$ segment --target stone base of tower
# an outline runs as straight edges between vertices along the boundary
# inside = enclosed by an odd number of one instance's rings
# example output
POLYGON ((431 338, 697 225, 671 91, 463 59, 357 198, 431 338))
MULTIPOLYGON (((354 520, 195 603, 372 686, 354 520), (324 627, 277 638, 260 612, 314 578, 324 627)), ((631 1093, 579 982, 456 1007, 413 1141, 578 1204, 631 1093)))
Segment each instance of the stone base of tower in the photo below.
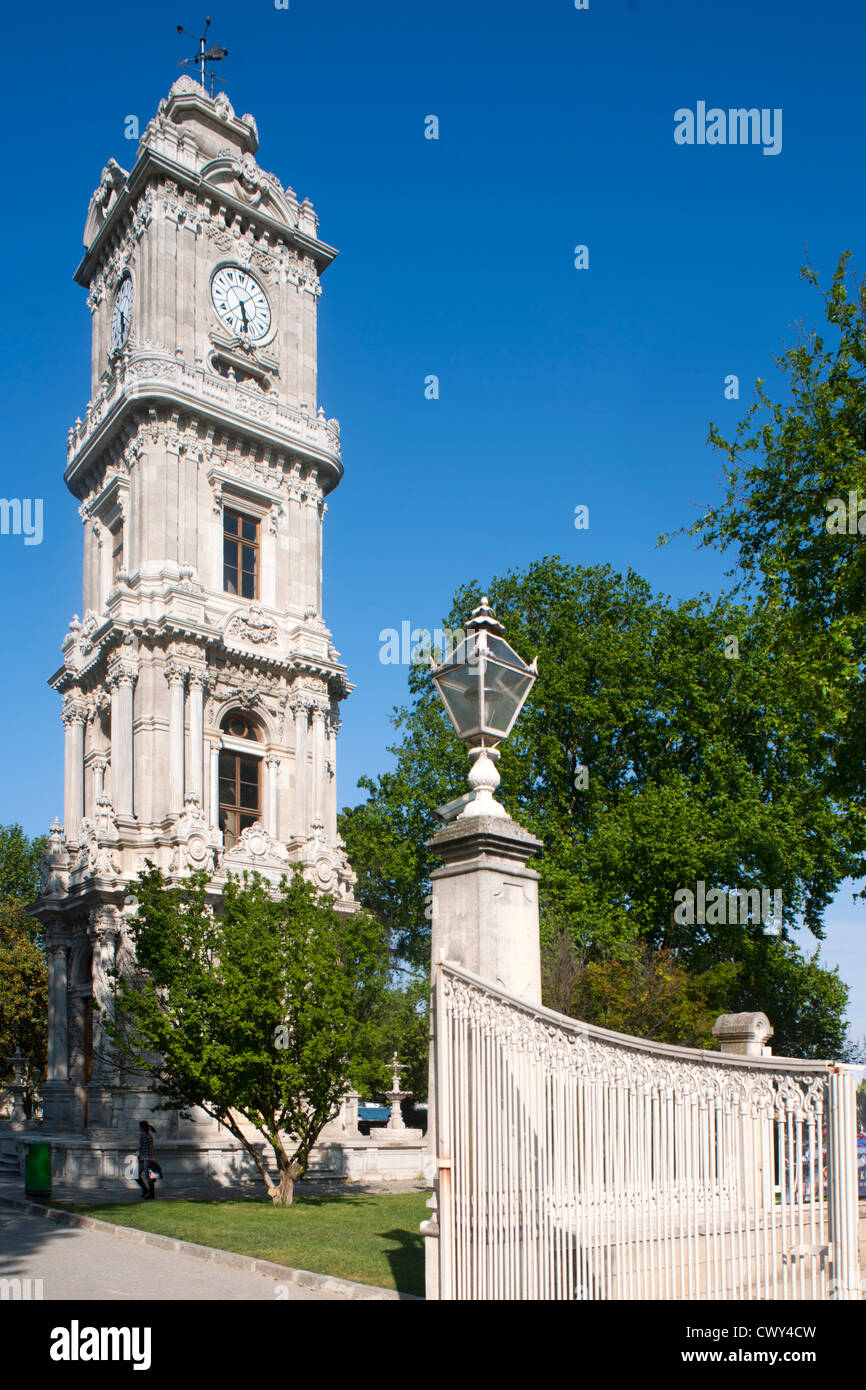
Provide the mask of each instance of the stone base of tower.
MULTIPOLYGON (((5 1173, 17 1171, 24 1196, 24 1158, 27 1143, 36 1140, 51 1143, 53 1199, 73 1201, 86 1197, 109 1200, 137 1196, 137 1125, 120 1135, 47 1132, 44 1126, 30 1130, 0 1131, 0 1165, 5 1173)), ((166 1198, 188 1196, 224 1197, 266 1195, 261 1176, 249 1153, 225 1130, 196 1139, 190 1137, 164 1138, 156 1127, 155 1153, 164 1175, 158 1194, 166 1198)), ((423 1182, 426 1140, 422 1138, 401 1141, 384 1137, 384 1130, 369 1137, 323 1139, 314 1149, 306 1178, 354 1183, 423 1182)), ((270 1145, 255 1144, 275 1182, 278 1176, 270 1145)))

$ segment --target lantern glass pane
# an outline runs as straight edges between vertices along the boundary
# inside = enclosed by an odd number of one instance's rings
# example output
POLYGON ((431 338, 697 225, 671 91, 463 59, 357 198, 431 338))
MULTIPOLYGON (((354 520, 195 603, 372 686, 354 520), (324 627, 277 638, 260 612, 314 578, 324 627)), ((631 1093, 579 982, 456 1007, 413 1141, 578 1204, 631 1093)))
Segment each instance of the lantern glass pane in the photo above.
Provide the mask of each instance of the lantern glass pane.
POLYGON ((477 660, 475 653, 475 635, 471 633, 469 637, 463 639, 457 646, 444 660, 438 669, 448 669, 470 663, 474 664, 477 660))
POLYGON ((440 669, 434 679, 447 711, 458 733, 462 736, 477 728, 479 723, 479 691, 478 670, 475 665, 449 666, 440 669))
POLYGON ((501 738, 507 736, 511 729, 533 682, 533 673, 525 673, 488 661, 485 682, 485 728, 501 738))
POLYGON ((527 669, 526 664, 504 639, 497 636, 488 634, 487 641, 487 649, 490 658, 502 664, 522 670, 527 669))

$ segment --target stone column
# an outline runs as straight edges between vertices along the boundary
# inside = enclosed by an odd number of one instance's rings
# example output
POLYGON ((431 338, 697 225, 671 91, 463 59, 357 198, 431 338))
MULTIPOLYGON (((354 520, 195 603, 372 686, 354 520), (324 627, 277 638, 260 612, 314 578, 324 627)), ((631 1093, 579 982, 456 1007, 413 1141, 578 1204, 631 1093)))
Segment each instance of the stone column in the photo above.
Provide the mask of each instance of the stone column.
POLYGON ((65 942, 52 942, 47 946, 48 964, 48 1009, 47 1082, 68 1081, 69 1049, 68 991, 68 947, 65 942))
POLYGON ((196 795, 201 806, 202 798, 204 745, 203 745, 204 679, 202 675, 192 672, 189 676, 188 704, 189 720, 189 745, 190 751, 189 764, 186 771, 186 781, 185 796, 196 795))
MULTIPOLYGON (((321 500, 317 510, 316 541, 316 572, 317 576, 316 589, 316 599, 317 611, 321 617, 323 598, 323 532, 324 520, 327 510, 327 503, 321 500)), ((324 495, 320 492, 320 499, 324 495)))
POLYGON ((295 723, 295 805, 294 810, 296 835, 302 839, 306 839, 308 833, 307 790, 307 723, 308 715, 306 703, 302 698, 297 698, 292 705, 295 723))
POLYGON ((306 579, 305 598, 305 608, 313 607, 319 617, 319 599, 320 577, 317 573, 319 546, 318 534, 319 528, 319 504, 320 492, 317 484, 311 479, 307 485, 303 513, 305 523, 303 529, 303 562, 306 579))
POLYGON ((359 1107, 360 1093, 356 1091, 348 1091, 342 1099, 341 1106, 340 1124, 345 1137, 356 1138, 360 1137, 359 1123, 359 1107))
POLYGON ((175 665, 169 665, 166 670, 166 677, 169 687, 169 810, 170 814, 179 814, 183 808, 184 786, 184 691, 185 673, 182 668, 175 665))
POLYGON ((329 842, 335 845, 337 837, 337 790, 336 767, 337 733, 339 722, 336 716, 332 715, 328 725, 326 769, 327 785, 325 827, 329 842))
POLYGON ((114 987, 109 972, 115 966, 117 950, 118 930, 114 908, 100 907, 93 911, 88 929, 92 950, 92 995, 94 1003, 100 1007, 93 1012, 93 1052, 92 1081, 101 1085, 110 1084, 115 1078, 116 1069, 112 1047, 104 1027, 104 1017, 114 1018, 114 987))
POLYGON ((267 771, 265 804, 266 808, 266 817, 265 828, 268 834, 274 839, 278 839, 278 798, 280 758, 272 754, 265 759, 265 766, 267 771))
POLYGON ((92 801, 94 816, 99 805, 104 792, 104 776, 109 762, 106 756, 98 756, 91 759, 92 784, 92 801))
POLYGON ((311 826, 324 823, 325 761, 325 725, 326 713, 321 707, 315 706, 312 711, 313 764, 312 771, 311 826))
POLYGON ((65 727, 65 762, 64 829, 68 842, 76 842, 79 838, 84 811, 84 735, 86 712, 83 702, 71 699, 63 710, 63 719, 65 727))
POLYGON ((302 613, 306 602, 303 584, 304 569, 303 552, 303 521, 306 513, 301 500, 300 483, 296 477, 291 477, 287 502, 288 594, 288 603, 302 613))
POLYGON ((220 748, 217 743, 212 743, 210 747, 210 824, 214 829, 219 830, 219 762, 220 748))
POLYGON ((111 691, 111 750, 112 800, 117 817, 133 817, 133 692, 135 675, 124 667, 113 672, 110 677, 111 691))

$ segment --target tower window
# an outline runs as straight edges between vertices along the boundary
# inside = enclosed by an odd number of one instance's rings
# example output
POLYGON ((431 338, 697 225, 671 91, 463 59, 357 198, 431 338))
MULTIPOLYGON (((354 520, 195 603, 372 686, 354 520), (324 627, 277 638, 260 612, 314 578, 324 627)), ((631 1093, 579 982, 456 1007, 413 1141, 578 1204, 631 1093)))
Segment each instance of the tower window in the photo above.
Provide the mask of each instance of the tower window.
POLYGON ((224 539, 224 592, 248 599, 255 599, 258 595, 259 551, 259 521, 232 510, 225 508, 223 521, 224 539))
POLYGON ((246 757, 233 751, 222 749, 219 758, 219 825, 224 834, 226 848, 231 848, 238 840, 244 830, 260 820, 260 759, 256 757, 246 757))
POLYGON ((253 723, 243 714, 233 711, 224 716, 220 726, 223 731, 229 734, 234 738, 241 738, 258 741, 259 735, 253 723))
POLYGON ((124 555, 124 548, 123 525, 121 522, 112 533, 112 580, 116 580, 118 572, 123 569, 124 555))
MULTIPOLYGON (((243 831, 261 819, 261 757, 223 747, 219 756, 219 825, 225 837, 225 845, 228 850, 237 843, 243 831)), ((255 727, 245 715, 231 711, 221 722, 221 729, 232 738, 259 742, 259 736, 255 727)))

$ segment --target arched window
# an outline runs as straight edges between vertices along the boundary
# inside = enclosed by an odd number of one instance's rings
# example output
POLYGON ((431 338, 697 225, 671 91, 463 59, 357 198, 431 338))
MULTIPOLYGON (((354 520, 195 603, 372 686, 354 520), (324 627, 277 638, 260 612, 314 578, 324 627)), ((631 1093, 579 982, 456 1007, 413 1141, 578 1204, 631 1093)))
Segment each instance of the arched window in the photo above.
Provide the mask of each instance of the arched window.
POLYGON ((238 842, 243 830, 261 820, 261 750, 248 745, 259 743, 259 732, 246 715, 232 710, 223 719, 221 725, 225 738, 219 757, 219 825, 224 835, 226 848, 231 848, 238 842))

